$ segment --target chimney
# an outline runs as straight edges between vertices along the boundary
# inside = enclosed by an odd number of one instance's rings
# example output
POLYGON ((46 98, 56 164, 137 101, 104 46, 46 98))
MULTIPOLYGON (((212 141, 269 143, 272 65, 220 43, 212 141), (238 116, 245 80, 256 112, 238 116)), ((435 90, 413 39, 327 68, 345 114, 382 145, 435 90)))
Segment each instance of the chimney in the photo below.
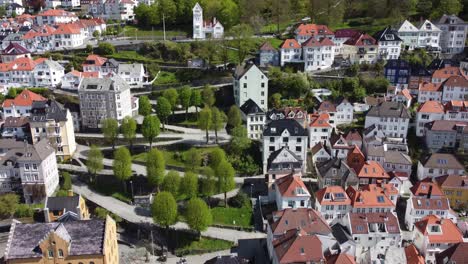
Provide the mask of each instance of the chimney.
POLYGON ((72 189, 69 189, 67 192, 67 196, 71 197, 74 196, 74 193, 72 189))
POLYGON ((429 187, 428 195, 427 193, 427 198, 430 199, 431 198, 432 190, 433 186, 431 184, 429 187))

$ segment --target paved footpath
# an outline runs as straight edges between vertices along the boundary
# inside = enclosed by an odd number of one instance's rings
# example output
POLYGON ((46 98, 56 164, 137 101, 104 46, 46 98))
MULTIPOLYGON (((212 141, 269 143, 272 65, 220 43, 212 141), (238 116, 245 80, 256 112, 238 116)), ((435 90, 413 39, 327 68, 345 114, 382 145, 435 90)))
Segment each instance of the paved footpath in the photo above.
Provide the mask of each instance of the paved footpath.
MULTIPOLYGON (((136 207, 123 202, 109 196, 104 196, 89 189, 87 185, 83 184, 73 184, 73 191, 83 196, 87 199, 130 222, 137 223, 153 223, 153 219, 150 217, 136 214, 136 207)), ((206 231, 202 232, 202 235, 210 238, 221 239, 237 243, 238 239, 250 239, 265 238, 266 234, 262 233, 238 231, 236 230, 213 227, 209 227, 206 231)), ((174 229, 189 229, 186 223, 179 222, 172 226, 174 229)))

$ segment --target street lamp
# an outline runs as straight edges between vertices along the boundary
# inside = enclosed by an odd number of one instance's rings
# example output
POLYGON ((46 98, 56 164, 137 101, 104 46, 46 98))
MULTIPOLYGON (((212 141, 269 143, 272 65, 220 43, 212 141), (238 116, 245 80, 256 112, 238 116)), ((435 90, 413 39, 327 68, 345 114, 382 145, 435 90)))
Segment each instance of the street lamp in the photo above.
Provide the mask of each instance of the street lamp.
POLYGON ((133 186, 133 181, 130 181, 131 187, 132 201, 134 197, 133 186))

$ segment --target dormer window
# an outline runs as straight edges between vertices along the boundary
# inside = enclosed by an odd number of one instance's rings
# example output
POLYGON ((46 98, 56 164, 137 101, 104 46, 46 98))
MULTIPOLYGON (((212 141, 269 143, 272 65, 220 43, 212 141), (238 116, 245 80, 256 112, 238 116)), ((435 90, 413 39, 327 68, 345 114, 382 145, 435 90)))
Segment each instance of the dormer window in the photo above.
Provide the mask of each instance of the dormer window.
POLYGON ((59 258, 63 258, 64 256, 63 251, 64 250, 60 249, 58 251, 58 256, 59 258))

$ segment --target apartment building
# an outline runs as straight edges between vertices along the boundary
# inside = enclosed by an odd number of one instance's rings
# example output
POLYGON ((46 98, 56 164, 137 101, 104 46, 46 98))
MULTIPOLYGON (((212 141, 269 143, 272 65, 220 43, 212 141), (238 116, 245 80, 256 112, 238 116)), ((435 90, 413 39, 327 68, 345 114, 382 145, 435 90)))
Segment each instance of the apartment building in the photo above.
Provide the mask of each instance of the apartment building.
POLYGON ((116 119, 120 122, 125 116, 133 116, 133 114, 138 107, 132 104, 132 98, 130 92, 130 87, 120 76, 116 75, 109 78, 85 78, 82 82, 78 90, 80 101, 80 110, 82 121, 82 126, 86 128, 99 128, 103 119, 110 118, 116 119))
POLYGON ((59 182, 59 178, 54 148, 45 140, 33 145, 23 142, 10 139, 3 139, 0 141, 2 147, 0 155, 2 162, 0 166, 0 173, 2 176, 0 179, 0 192, 5 193, 23 190, 22 191, 26 203, 40 203, 44 198, 53 194, 58 186, 59 182))
POLYGON ((457 175, 445 175, 434 178, 434 180, 438 185, 445 195, 449 200, 451 208, 457 209, 466 208, 468 201, 468 176, 466 175, 461 176, 457 175))
POLYGON ((315 210, 321 214, 329 224, 335 219, 340 219, 344 217, 351 209, 351 201, 343 187, 339 186, 328 186, 317 191, 315 195, 315 210))
POLYGON ((465 47, 465 43, 467 36, 468 28, 468 24, 464 21, 458 17, 454 15, 444 15, 434 24, 441 30, 440 45, 443 53, 454 54, 458 54, 463 52, 465 47))
POLYGON ((372 107, 368 112, 365 119, 365 123, 364 128, 366 129, 372 126, 376 127, 378 131, 382 131, 387 137, 406 138, 409 126, 410 113, 403 103, 396 102, 384 102, 372 107))
POLYGON ((464 167, 453 154, 443 153, 432 153, 419 162, 418 163, 417 175, 419 180, 422 180, 426 178, 432 178, 448 174, 451 175, 464 175, 465 171, 464 167))
POLYGON ((262 108, 255 103, 252 99, 248 99, 240 108, 242 115, 243 120, 246 122, 247 135, 250 139, 257 140, 261 140, 263 133, 263 129, 267 121, 266 115, 262 108))
POLYGON ((68 195, 61 197, 47 197, 44 204, 44 218, 46 223, 55 222, 60 222, 74 220, 90 220, 90 215, 88 207, 86 206, 85 199, 80 195, 74 195, 73 190, 68 190, 68 195))
POLYGON ((255 64, 249 64, 245 66, 239 66, 237 67, 233 77, 233 85, 235 103, 240 108, 246 101, 250 99, 254 101, 265 112, 268 108, 268 78, 265 73, 260 70, 255 64))
POLYGON ((401 45, 404 41, 399 37, 397 32, 389 27, 386 28, 376 33, 374 37, 378 44, 378 59, 385 60, 395 60, 399 58, 401 50, 401 45))
POLYGON ((3 114, 4 118, 13 117, 30 116, 32 108, 33 102, 38 101, 46 101, 47 99, 38 94, 34 93, 27 89, 25 89, 18 95, 13 99, 7 99, 2 103, 3 110, 3 114))
POLYGON ((39 101, 33 102, 30 119, 30 125, 32 142, 36 143, 41 140, 47 140, 54 147, 58 160, 67 160, 71 158, 75 151, 77 146, 76 146, 73 121, 73 118, 69 110, 55 100, 49 100, 47 101, 39 101))

